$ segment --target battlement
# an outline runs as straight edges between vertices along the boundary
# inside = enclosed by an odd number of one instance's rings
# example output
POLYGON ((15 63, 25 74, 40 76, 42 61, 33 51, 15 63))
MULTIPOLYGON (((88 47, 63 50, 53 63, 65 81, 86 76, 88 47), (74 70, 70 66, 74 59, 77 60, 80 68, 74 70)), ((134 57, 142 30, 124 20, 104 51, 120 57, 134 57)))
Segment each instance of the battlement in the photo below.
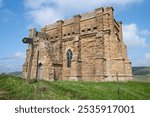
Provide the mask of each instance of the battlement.
MULTIPOLYGON (((99 8, 98 8, 92 11, 79 15, 75 15, 74 17, 67 19, 63 20, 65 21, 61 20, 59 21, 62 21, 63 26, 70 25, 68 24, 73 24, 74 22, 74 20, 76 16, 80 17, 80 21, 88 20, 92 18, 94 18, 99 14, 101 13, 106 14, 108 13, 109 14, 113 13, 114 9, 111 7, 104 7, 106 8, 103 7, 99 8)), ((57 20, 54 24, 49 24, 43 27, 42 29, 49 30, 53 29, 58 27, 59 23, 57 20)))
POLYGON ((84 35, 84 34, 97 32, 97 30, 99 31, 104 30, 108 30, 108 29, 114 32, 117 30, 119 30, 119 23, 114 19, 113 14, 114 9, 111 7, 102 7, 86 13, 85 14, 81 14, 75 15, 72 17, 68 19, 64 20, 60 20, 56 22, 53 24, 46 25, 43 29, 42 27, 42 32, 48 33, 50 40, 56 40, 56 38, 64 38, 72 36, 78 34, 84 35), (116 29, 113 28, 115 27, 116 29))

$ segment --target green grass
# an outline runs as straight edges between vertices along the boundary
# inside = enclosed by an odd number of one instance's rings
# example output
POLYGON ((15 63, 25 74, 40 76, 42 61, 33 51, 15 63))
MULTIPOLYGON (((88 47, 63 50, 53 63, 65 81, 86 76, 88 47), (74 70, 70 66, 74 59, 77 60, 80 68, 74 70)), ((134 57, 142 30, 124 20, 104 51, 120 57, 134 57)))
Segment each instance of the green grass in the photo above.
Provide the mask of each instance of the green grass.
MULTIPOLYGON (((53 81, 51 82, 45 81, 31 82, 30 84, 26 83, 26 81, 18 77, 10 76, 0 76, 0 92, 6 92, 4 93, 0 93, 0 99, 8 99, 12 100, 15 99, 19 100, 23 99, 28 100, 28 99, 35 100, 33 99, 42 100, 91 100, 115 100, 119 99, 117 93, 117 83, 115 82, 97 82, 77 81, 53 81)), ((123 100, 149 100, 150 98, 150 82, 143 82, 131 81, 129 82, 121 82, 120 85, 120 99, 123 100)))
POLYGON ((135 75, 134 77, 136 81, 139 81, 150 82, 150 74, 146 74, 148 75, 135 75))

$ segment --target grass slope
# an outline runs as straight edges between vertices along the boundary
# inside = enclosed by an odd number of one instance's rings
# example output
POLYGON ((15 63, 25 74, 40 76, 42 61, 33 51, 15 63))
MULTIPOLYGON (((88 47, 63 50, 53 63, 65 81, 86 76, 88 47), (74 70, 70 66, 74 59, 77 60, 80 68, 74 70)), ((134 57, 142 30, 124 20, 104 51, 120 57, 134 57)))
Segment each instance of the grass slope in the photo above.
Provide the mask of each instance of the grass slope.
MULTIPOLYGON (((65 99, 66 100, 74 99, 77 100, 99 100, 97 99, 104 100, 114 100, 118 99, 117 90, 117 86, 116 82, 99 82, 75 81, 52 81, 54 82, 43 81, 33 82, 29 84, 25 83, 27 82, 19 77, 17 78, 13 76, 0 76, 0 92, 6 92, 0 94, 0 99, 33 99, 38 99, 61 100, 65 99)), ((121 82, 120 85, 120 99, 125 100, 146 100, 150 99, 150 83, 130 81, 131 82, 121 82)))
POLYGON ((146 81, 150 82, 150 67, 134 67, 132 68, 135 80, 142 81, 146 81))
POLYGON ((145 75, 150 74, 150 67, 134 67, 132 68, 133 70, 133 74, 136 75, 145 75))

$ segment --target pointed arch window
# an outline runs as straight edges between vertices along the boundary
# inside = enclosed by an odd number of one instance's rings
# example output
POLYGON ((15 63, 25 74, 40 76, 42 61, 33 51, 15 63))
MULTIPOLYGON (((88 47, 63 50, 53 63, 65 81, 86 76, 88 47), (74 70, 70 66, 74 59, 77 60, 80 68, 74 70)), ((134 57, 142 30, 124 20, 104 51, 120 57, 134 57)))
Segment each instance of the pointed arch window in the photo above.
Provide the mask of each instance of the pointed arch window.
POLYGON ((71 50, 69 49, 67 52, 67 67, 70 68, 71 67, 71 63, 72 57, 73 55, 71 50))

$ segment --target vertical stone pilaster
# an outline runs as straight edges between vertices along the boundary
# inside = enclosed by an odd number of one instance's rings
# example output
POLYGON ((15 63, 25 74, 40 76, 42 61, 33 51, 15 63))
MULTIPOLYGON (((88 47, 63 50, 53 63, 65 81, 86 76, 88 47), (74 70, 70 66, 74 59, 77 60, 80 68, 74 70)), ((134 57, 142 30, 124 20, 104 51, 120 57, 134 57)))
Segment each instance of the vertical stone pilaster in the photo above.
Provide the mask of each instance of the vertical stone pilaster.
POLYGON ((104 80, 111 80, 111 76, 112 78, 111 73, 111 58, 110 54, 111 56, 110 51, 110 30, 108 30, 104 32, 104 57, 106 60, 105 65, 105 69, 104 74, 105 72, 105 77, 106 79, 104 80))
POLYGON ((60 20, 58 21, 57 22, 57 26, 59 27, 57 27, 59 39, 58 41, 58 45, 56 46, 59 46, 59 62, 62 63, 63 58, 62 57, 63 53, 62 52, 62 28, 63 22, 64 21, 60 20))
POLYGON ((113 37, 114 31, 114 18, 113 14, 114 10, 112 7, 106 7, 104 10, 104 40, 105 50, 104 48, 105 52, 104 51, 106 60, 105 65, 105 73, 106 79, 104 80, 109 81, 113 80, 112 79, 112 72, 111 65, 112 67, 112 62, 111 57, 112 59, 111 52, 111 41, 114 41, 114 35, 113 37))
POLYGON ((73 32, 77 35, 81 34, 80 33, 80 22, 81 16, 79 15, 75 15, 74 18, 74 31, 76 32, 73 32))
POLYGON ((75 15, 74 17, 74 21, 73 28, 75 32, 73 33, 77 36, 74 37, 73 44, 73 57, 71 70, 71 74, 70 79, 73 80, 80 80, 81 78, 81 54, 80 50, 81 52, 80 35, 79 37, 80 31, 80 22, 81 16, 79 15, 75 15))
POLYGON ((99 32, 103 31, 103 15, 104 9, 102 8, 97 8, 99 9, 95 9, 96 17, 96 21, 97 31, 99 32))
POLYGON ((104 51, 104 44, 103 33, 98 32, 96 36, 95 49, 95 53, 94 51, 95 55, 95 61, 94 59, 95 63, 95 79, 96 81, 100 81, 104 79, 104 71, 105 67, 103 66, 105 66, 104 62, 105 64, 104 51))
POLYGON ((80 50, 81 52, 80 38, 81 37, 77 36, 74 38, 73 44, 74 46, 73 57, 71 71, 71 77, 70 78, 74 80, 81 80, 82 75, 81 70, 81 54, 80 50))

